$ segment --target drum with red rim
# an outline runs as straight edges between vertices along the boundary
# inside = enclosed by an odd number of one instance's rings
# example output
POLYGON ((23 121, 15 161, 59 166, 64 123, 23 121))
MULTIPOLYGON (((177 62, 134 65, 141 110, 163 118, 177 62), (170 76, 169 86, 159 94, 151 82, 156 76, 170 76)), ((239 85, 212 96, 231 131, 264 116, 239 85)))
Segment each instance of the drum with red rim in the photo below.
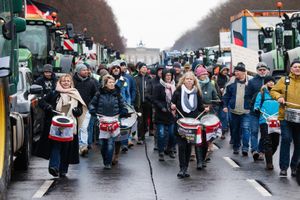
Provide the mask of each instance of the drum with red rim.
POLYGON ((106 116, 102 116, 99 120, 99 127, 100 133, 99 138, 104 138, 115 137, 119 135, 120 133, 120 124, 118 120, 118 116, 111 116, 113 117, 106 116))
POLYGON ((209 141, 214 139, 219 136, 218 135, 222 133, 221 128, 221 123, 219 119, 216 115, 210 114, 206 114, 208 115, 203 116, 200 121, 203 126, 204 129, 206 134, 206 140, 209 141))
POLYGON ((70 118, 65 116, 54 116, 52 119, 52 121, 49 134, 49 139, 58 141, 65 142, 71 141, 73 140, 74 128, 74 123, 73 119, 70 118))
POLYGON ((202 129, 201 123, 199 120, 192 118, 181 118, 177 120, 178 128, 178 133, 181 137, 185 138, 188 142, 195 144, 201 144, 202 142, 202 129))
POLYGON ((281 133, 280 126, 280 121, 278 120, 278 116, 271 116, 267 118, 268 130, 268 134, 273 133, 281 133))

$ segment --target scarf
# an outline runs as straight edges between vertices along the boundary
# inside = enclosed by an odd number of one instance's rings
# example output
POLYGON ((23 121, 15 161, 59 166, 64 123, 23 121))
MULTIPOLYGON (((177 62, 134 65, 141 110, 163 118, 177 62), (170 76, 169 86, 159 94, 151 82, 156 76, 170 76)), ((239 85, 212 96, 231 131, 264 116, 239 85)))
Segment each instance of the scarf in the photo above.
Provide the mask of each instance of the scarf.
POLYGON ((74 120, 75 126, 76 128, 76 122, 78 119, 78 127, 81 127, 87 111, 87 107, 81 97, 77 89, 76 88, 72 88, 64 89, 59 82, 57 82, 56 89, 60 94, 60 97, 58 101, 56 106, 56 110, 60 112, 64 112, 66 117, 67 116, 70 117, 74 120), (73 116, 72 109, 78 106, 78 102, 80 102, 82 105, 82 109, 83 111, 81 116, 76 120, 77 119, 73 116))
POLYGON ((160 84, 164 86, 165 88, 166 98, 166 102, 169 104, 171 102, 172 96, 176 89, 175 85, 175 81, 174 80, 170 83, 168 83, 164 82, 161 78, 160 80, 160 84))
POLYGON ((183 86, 182 84, 181 89, 181 105, 184 112, 189 113, 192 111, 195 111, 197 107, 197 89, 195 87, 191 90, 187 89, 184 84, 183 86), (189 98, 188 96, 189 93, 189 98))
POLYGON ((90 77, 83 77, 81 76, 77 73, 78 78, 82 81, 84 81, 88 79, 90 77))
POLYGON ((202 85, 207 83, 211 80, 207 77, 205 80, 199 80, 199 83, 202 85))

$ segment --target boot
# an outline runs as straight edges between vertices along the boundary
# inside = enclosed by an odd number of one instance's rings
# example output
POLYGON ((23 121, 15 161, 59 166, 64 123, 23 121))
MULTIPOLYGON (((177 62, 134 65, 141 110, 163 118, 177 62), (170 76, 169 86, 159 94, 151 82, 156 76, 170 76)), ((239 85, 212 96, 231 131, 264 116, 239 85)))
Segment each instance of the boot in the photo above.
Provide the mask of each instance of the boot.
POLYGON ((272 160, 272 152, 265 152, 266 165, 266 169, 269 170, 273 170, 274 168, 272 160))
POLYGON ((118 164, 119 156, 119 154, 114 154, 113 156, 112 165, 114 165, 118 164))
POLYGON ((178 179, 179 177, 180 179, 185 177, 185 172, 183 167, 181 167, 179 173, 177 175, 178 179))
POLYGON ((197 160, 197 168, 198 170, 202 170, 204 166, 203 167, 204 162, 203 155, 203 148, 201 147, 195 147, 196 156, 197 160))
POLYGON ((188 168, 186 166, 184 169, 184 177, 190 177, 190 175, 187 171, 188 168))

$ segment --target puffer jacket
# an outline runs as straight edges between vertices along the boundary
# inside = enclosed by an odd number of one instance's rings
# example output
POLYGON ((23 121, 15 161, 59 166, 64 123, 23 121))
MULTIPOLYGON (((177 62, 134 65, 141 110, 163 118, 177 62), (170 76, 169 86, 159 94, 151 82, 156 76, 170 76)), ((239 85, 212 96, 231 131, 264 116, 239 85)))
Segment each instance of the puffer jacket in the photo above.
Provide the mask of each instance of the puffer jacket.
POLYGON ((109 90, 105 88, 100 88, 100 89, 96 94, 92 100, 89 105, 89 111, 91 115, 95 115, 98 114, 106 116, 110 116, 121 115, 128 113, 128 110, 126 109, 124 101, 118 89, 110 90, 109 90))
MULTIPOLYGON (((286 98, 285 101, 297 104, 300 104, 300 77, 290 73, 289 75, 290 79, 290 83, 288 87, 287 94, 287 100, 286 98)), ((282 77, 272 89, 270 93, 271 96, 276 100, 277 100, 281 97, 283 97, 285 98, 285 92, 286 88, 285 81, 285 77, 282 77)), ((285 110, 285 106, 280 104, 278 120, 283 120, 284 118, 285 110)), ((300 109, 300 107, 295 106, 288 104, 287 104, 286 108, 293 108, 300 109)))
POLYGON ((262 112, 267 114, 267 116, 263 116, 263 114, 260 115, 259 120, 259 124, 263 124, 266 123, 266 118, 270 116, 276 116, 278 115, 279 107, 279 103, 271 97, 269 90, 267 88, 263 88, 263 90, 257 94, 255 101, 254 108, 254 110, 261 110, 262 112))

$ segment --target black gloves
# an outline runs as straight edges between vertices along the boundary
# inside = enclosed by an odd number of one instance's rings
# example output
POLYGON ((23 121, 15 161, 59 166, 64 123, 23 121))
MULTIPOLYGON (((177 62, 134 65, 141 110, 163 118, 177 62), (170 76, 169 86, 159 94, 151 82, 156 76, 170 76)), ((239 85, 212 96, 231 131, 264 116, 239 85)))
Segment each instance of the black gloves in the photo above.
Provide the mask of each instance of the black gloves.
POLYGON ((163 107, 161 110, 163 112, 167 112, 167 109, 163 107))
POLYGON ((45 106, 45 110, 48 112, 52 112, 53 108, 52 105, 48 104, 45 106))
POLYGON ((123 113, 125 114, 121 114, 120 117, 121 118, 126 118, 131 117, 131 113, 123 113))
POLYGON ((254 110, 255 114, 260 115, 261 113, 259 109, 256 109, 254 110))
POLYGON ((74 117, 79 117, 82 113, 82 109, 78 108, 79 107, 75 107, 72 109, 72 113, 74 117))

